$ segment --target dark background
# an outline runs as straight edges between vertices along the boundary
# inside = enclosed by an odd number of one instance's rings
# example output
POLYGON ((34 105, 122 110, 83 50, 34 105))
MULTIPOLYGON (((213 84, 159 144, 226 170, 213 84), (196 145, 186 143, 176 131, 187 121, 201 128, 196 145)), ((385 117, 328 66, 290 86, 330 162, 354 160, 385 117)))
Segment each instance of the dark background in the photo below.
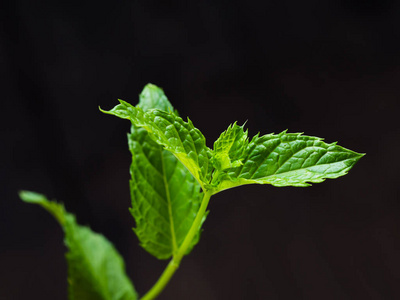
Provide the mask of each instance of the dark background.
POLYGON ((126 140, 129 122, 99 113, 98 106, 110 110, 120 98, 135 104, 144 85, 149 81, 162 87, 182 116, 188 116, 205 135, 209 146, 230 123, 247 121, 250 134, 289 131, 324 137, 327 142, 339 141, 339 145, 367 154, 347 176, 305 188, 281 188, 254 185, 229 190, 213 197, 201 241, 191 254, 182 261, 182 266, 159 299, 400 299, 399 171, 400 27, 400 1, 379 0, 285 1, 37 1, 16 0, 2 2, 0 38, 1 113, 0 124, 1 173, 0 196, 0 299, 67 299, 67 283, 62 230, 50 215, 38 207, 21 203, 17 196, 17 190, 28 189, 40 192, 64 202, 68 210, 76 214, 81 224, 87 224, 110 239, 125 258, 128 272, 140 294, 146 292, 156 280, 166 264, 152 257, 140 248, 132 230, 134 222, 128 211, 130 203, 128 186, 130 157, 126 140))

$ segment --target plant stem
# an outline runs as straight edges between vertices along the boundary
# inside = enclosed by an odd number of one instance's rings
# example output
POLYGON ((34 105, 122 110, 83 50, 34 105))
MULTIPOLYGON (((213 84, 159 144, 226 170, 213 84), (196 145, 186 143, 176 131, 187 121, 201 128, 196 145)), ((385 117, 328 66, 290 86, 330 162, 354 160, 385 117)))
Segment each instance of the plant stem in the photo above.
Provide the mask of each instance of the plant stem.
POLYGON ((154 299, 161 293, 168 283, 179 266, 182 259, 185 254, 190 246, 193 239, 197 233, 200 227, 208 205, 210 198, 213 194, 213 190, 206 190, 203 197, 200 208, 192 225, 189 231, 180 247, 167 266, 157 281, 153 286, 140 300, 150 300, 154 299))

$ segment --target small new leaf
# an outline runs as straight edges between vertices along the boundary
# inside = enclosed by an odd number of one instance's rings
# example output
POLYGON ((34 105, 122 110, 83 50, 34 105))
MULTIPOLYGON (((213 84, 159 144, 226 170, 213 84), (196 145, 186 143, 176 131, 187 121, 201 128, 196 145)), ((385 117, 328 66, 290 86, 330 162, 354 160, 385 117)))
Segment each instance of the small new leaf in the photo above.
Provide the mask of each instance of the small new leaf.
POLYGON ((248 144, 248 132, 243 130, 243 126, 239 126, 235 123, 229 126, 227 130, 223 132, 214 144, 213 155, 212 160, 215 167, 220 171, 226 169, 240 166, 247 150, 248 144))
POLYGON ((65 233, 65 243, 69 250, 66 255, 68 265, 69 300, 136 300, 138 297, 131 282, 125 272, 124 261, 112 244, 103 236, 93 232, 90 228, 78 225, 75 220, 75 216, 65 211, 64 205, 49 200, 43 195, 28 191, 22 191, 19 196, 23 201, 40 205, 55 217, 62 227, 65 233))
POLYGON ((138 105, 143 111, 147 111, 151 109, 157 109, 168 112, 172 112, 174 111, 173 107, 167 98, 163 90, 155 85, 151 84, 147 84, 139 96, 139 101, 138 105))
POLYGON ((328 144, 324 142, 320 138, 307 136, 297 133, 289 133, 283 132, 277 135, 273 134, 261 136, 255 136, 249 144, 242 159, 242 165, 226 169, 219 174, 217 191, 245 184, 269 184, 280 187, 283 186, 307 186, 311 183, 318 183, 323 181, 328 178, 332 179, 345 175, 363 155, 344 148, 334 143, 328 144))

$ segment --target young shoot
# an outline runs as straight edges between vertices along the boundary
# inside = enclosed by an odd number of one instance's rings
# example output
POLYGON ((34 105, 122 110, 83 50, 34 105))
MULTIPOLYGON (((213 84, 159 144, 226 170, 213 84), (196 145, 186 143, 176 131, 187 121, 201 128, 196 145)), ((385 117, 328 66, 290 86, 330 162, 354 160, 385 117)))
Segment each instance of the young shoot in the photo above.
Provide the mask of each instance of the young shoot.
POLYGON ((290 186, 303 187, 345 175, 363 155, 342 147, 334 143, 326 143, 320 138, 284 131, 278 134, 257 135, 249 139, 247 130, 235 122, 226 129, 214 143, 213 150, 206 146, 205 138, 189 119, 183 120, 174 109, 161 88, 148 83, 140 95, 138 104, 134 106, 122 100, 112 110, 102 112, 130 121, 131 129, 128 135, 128 143, 132 158, 130 169, 131 178, 130 182, 131 206, 130 211, 135 221, 134 231, 138 238, 141 246, 150 254, 161 260, 170 260, 162 274, 152 288, 140 298, 132 283, 126 274, 123 260, 111 243, 103 236, 86 227, 78 225, 74 216, 66 211, 63 205, 49 200, 43 195, 26 191, 19 192, 21 199, 30 203, 38 204, 51 213, 63 228, 67 249, 69 299, 118 300, 155 299, 164 289, 179 266, 184 256, 189 254, 193 248, 199 241, 201 227, 207 216, 207 207, 212 196, 227 189, 249 184, 268 184, 278 187, 290 186))

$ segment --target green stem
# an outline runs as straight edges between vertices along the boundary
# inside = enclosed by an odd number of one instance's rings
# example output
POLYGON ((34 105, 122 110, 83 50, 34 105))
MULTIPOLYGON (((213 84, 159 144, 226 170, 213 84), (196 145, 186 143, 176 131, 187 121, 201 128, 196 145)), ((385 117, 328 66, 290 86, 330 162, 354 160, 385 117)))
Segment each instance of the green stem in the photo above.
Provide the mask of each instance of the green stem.
POLYGON ((193 239, 197 233, 200 227, 208 205, 210 198, 213 194, 213 190, 206 190, 203 197, 200 208, 192 225, 190 229, 183 242, 179 248, 177 252, 173 257, 157 281, 153 286, 140 300, 150 300, 154 299, 161 293, 168 283, 178 268, 183 257, 187 252, 187 251, 190 246, 193 239))

